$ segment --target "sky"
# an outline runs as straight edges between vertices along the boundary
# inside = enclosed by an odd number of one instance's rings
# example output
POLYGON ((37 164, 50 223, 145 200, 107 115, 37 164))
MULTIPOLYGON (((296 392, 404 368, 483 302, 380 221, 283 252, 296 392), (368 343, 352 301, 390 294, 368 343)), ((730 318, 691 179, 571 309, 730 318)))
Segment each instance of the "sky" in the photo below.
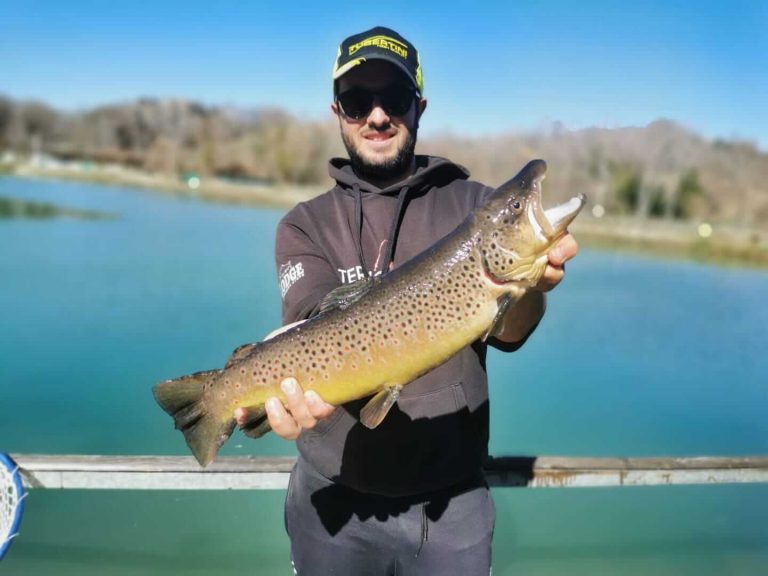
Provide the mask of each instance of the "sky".
POLYGON ((0 93, 14 98, 33 98, 70 111, 146 97, 187 98, 211 105, 280 106, 301 117, 320 119, 330 116, 331 70, 338 45, 344 37, 378 25, 392 26, 420 49, 428 107, 420 128, 427 135, 446 131, 474 136, 491 135, 507 131, 543 131, 560 122, 565 128, 643 126, 659 118, 673 119, 709 138, 750 140, 768 152, 768 2, 761 0, 724 2, 663 0, 625 2, 575 1, 530 2, 342 1, 324 2, 297 0, 278 2, 180 1, 128 2, 3 0, 0 21, 0 93))

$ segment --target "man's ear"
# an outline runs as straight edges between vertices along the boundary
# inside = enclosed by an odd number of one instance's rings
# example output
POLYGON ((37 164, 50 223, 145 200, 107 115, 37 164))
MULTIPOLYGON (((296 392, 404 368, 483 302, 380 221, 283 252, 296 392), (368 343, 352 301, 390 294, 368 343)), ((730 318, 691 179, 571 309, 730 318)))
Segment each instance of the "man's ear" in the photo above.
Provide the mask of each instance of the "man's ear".
POLYGON ((427 107, 427 99, 423 98, 420 98, 418 104, 418 109, 417 120, 420 119, 427 107))
POLYGON ((332 111, 334 115, 339 116, 340 112, 338 105, 336 102, 332 102, 330 106, 331 110, 332 111))

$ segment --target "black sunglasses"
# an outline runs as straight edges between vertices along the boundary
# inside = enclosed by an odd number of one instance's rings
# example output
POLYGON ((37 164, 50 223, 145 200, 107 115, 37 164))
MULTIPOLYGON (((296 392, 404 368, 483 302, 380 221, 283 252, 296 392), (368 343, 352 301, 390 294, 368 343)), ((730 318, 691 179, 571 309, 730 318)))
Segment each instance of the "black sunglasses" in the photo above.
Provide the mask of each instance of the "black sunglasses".
POLYGON ((354 120, 360 120, 368 116, 372 110, 376 99, 386 114, 390 116, 403 116, 409 111, 416 97, 416 91, 409 87, 401 85, 392 85, 379 90, 371 90, 355 87, 337 95, 336 101, 340 106, 344 115, 354 120))

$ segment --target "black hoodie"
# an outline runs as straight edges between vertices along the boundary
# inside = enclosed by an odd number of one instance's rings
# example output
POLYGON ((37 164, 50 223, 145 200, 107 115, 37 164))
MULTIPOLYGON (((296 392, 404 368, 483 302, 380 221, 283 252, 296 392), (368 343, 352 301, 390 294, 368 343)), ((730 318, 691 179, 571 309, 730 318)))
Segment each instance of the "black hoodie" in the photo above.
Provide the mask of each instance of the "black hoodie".
MULTIPOLYGON (((399 183, 382 190, 356 177, 347 160, 335 159, 330 162, 330 174, 338 183, 331 191, 294 207, 277 225, 276 260, 283 299, 283 324, 307 318, 317 313, 320 301, 330 290, 374 272, 376 262, 392 262, 395 267, 412 258, 455 229, 492 189, 467 179, 467 170, 440 157, 416 156, 416 173, 399 183)), ((311 430, 304 430, 296 442, 301 458, 326 478, 363 492, 392 496, 414 495, 434 491, 478 477, 487 452, 489 428, 487 379, 485 368, 486 346, 478 341, 403 389, 397 404, 375 430, 368 430, 357 419, 366 399, 345 404, 311 430)))

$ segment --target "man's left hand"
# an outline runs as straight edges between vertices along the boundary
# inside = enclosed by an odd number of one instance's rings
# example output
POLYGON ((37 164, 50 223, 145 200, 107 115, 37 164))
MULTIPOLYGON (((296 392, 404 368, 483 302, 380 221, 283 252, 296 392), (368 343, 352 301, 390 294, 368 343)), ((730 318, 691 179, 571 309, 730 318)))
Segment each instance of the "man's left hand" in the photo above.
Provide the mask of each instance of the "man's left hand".
POLYGON ((572 235, 568 233, 551 249, 548 255, 549 261, 544 273, 534 288, 541 292, 549 292, 559 284, 563 278, 565 273, 565 263, 575 257, 578 251, 578 244, 572 235))

